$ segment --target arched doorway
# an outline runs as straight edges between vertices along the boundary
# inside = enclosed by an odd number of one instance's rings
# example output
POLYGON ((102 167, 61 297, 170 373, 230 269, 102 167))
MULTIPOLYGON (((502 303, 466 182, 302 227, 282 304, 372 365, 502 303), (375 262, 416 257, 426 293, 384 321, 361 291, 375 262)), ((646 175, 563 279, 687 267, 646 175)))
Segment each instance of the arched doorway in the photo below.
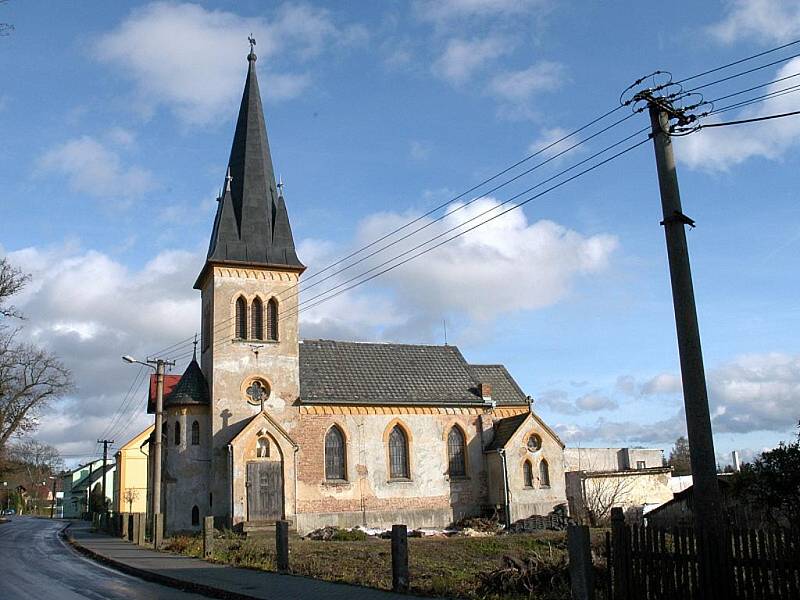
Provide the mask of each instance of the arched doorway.
POLYGON ((283 478, 283 462, 281 453, 275 441, 267 435, 257 437, 255 444, 255 459, 247 461, 247 477, 246 481, 247 495, 247 521, 251 522, 280 520, 284 515, 283 478))

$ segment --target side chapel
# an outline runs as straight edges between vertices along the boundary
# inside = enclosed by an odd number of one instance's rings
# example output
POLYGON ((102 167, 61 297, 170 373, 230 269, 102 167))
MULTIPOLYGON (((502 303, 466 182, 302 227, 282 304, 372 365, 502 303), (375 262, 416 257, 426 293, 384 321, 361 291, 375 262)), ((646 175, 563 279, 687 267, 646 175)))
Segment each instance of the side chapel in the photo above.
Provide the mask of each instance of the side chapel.
POLYGON ((387 527, 399 522, 414 527, 445 526, 461 518, 491 510, 515 519, 548 512, 565 501, 562 441, 533 411, 532 403, 502 365, 469 365, 457 347, 299 339, 297 286, 306 267, 297 256, 281 185, 276 185, 256 72, 256 57, 252 49, 224 185, 213 227, 207 258, 194 286, 202 295, 202 334, 199 352, 181 376, 167 376, 164 415, 162 503, 167 533, 199 529, 204 515, 213 515, 217 524, 251 531, 286 518, 301 534, 325 525, 387 527))

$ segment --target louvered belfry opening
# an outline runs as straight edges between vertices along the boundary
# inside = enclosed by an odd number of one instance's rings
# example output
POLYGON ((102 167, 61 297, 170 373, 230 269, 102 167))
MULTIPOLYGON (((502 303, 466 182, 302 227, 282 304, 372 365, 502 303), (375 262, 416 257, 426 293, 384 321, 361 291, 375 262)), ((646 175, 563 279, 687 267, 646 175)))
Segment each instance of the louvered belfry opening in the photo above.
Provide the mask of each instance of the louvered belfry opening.
POLYGON ((450 476, 465 476, 466 472, 465 437, 463 433, 457 426, 453 426, 448 435, 447 445, 448 455, 448 471, 450 476))
POLYGON ((397 479, 406 479, 410 478, 407 437, 402 428, 397 424, 390 433, 389 438, 390 478, 397 479))
POLYGON ((338 426, 333 426, 326 435, 325 440, 325 477, 329 480, 346 480, 345 446, 345 441, 343 433, 338 426))
POLYGON ((236 329, 235 333, 237 339, 247 339, 247 305, 245 300, 243 297, 239 297, 236 302, 235 309, 235 323, 236 329))
POLYGON ((264 316, 263 303, 259 298, 255 298, 252 303, 251 308, 251 339, 258 340, 264 340, 264 316))

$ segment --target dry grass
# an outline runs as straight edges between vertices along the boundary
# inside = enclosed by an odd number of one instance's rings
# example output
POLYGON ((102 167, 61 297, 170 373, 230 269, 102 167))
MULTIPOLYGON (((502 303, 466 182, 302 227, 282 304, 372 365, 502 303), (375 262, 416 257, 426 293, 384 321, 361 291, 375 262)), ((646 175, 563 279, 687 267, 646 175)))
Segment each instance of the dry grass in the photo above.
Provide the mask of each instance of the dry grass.
MULTIPOLYGON (((565 537, 564 533, 543 532, 535 534, 514 534, 489 537, 409 538, 409 564, 412 593, 429 596, 444 596, 474 600, 492 600, 502 598, 564 599, 569 597, 566 572, 565 537), (505 555, 542 569, 543 578, 531 573, 526 581, 543 581, 534 592, 493 589, 495 580, 488 576, 503 567, 505 555)), ((390 541, 372 538, 361 541, 313 541, 293 537, 290 542, 290 572, 294 574, 388 590, 391 586, 391 558, 390 541)), ((248 568, 275 570, 275 544, 273 535, 245 538, 225 535, 215 539, 213 561, 248 568)), ((178 553, 199 557, 202 551, 202 540, 198 537, 179 536, 168 541, 166 549, 178 553)))

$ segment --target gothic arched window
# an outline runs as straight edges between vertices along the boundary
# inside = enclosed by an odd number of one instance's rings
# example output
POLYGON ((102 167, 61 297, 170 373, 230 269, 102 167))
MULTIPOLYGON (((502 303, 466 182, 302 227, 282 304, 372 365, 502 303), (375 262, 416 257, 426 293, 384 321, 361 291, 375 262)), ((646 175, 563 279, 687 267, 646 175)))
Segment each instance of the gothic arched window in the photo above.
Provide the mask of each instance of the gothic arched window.
POLYGON ((199 514, 199 509, 196 505, 192 507, 191 514, 191 522, 192 526, 198 526, 200 521, 199 514))
POLYGON ((539 465, 539 471, 540 487, 546 488, 550 488, 549 466, 546 460, 542 459, 539 465))
POLYGON ((410 478, 410 473, 408 455, 408 444, 407 435, 400 425, 395 425, 390 434, 388 442, 389 448, 389 456, 390 478, 395 479, 406 479, 410 478))
POLYGON ((271 298, 267 305, 267 338, 272 341, 278 341, 278 303, 275 298, 271 298))
POLYGON ((458 426, 453 426, 448 435, 447 441, 448 463, 448 472, 450 476, 466 476, 466 455, 465 450, 466 442, 464 434, 458 426))
POLYGON ((328 430, 325 439, 325 477, 329 480, 346 480, 345 436, 339 427, 335 425, 328 430))
POLYGON ((263 303, 259 298, 255 298, 252 303, 251 308, 251 338, 255 340, 264 340, 264 324, 263 303))
POLYGON ((525 487, 533 487, 533 475, 532 466, 530 461, 526 460, 523 464, 523 479, 525 487))
POLYGON ((244 298, 240 296, 236 301, 235 308, 235 337, 238 339, 247 339, 247 304, 244 298))
POLYGON ((196 419, 192 424, 191 429, 191 445, 199 445, 200 441, 200 428, 199 423, 196 419))
POLYGON ((175 421, 174 434, 174 443, 176 446, 180 445, 181 441, 181 426, 179 421, 175 421))

